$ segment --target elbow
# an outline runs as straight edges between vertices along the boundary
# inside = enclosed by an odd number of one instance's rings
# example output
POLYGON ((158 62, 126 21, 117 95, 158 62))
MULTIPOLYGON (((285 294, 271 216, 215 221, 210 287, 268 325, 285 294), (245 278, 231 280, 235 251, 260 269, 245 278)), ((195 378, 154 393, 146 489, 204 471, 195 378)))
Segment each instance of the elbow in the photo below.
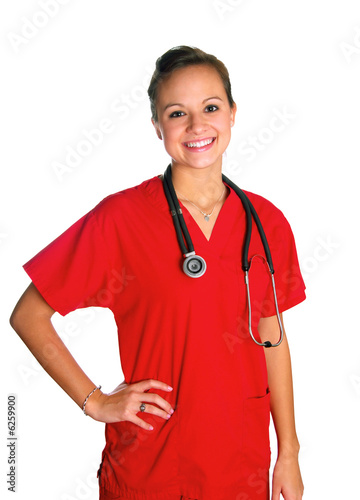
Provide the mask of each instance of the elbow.
POLYGON ((9 319, 9 322, 12 328, 15 330, 15 318, 14 311, 13 311, 9 319))
POLYGON ((37 301, 33 299, 36 298, 36 290, 32 284, 25 290, 25 291, 20 298, 17 303, 9 319, 10 325, 14 330, 18 335, 24 325, 24 323, 28 322, 32 315, 37 309, 37 301))
POLYGON ((49 320, 56 310, 51 308, 32 283, 28 288, 21 297, 14 309, 9 319, 10 325, 18 334, 36 321, 37 322, 44 319, 49 320))
POLYGON ((21 328, 23 314, 19 307, 17 306, 16 306, 11 315, 9 319, 9 322, 11 326, 15 331, 18 334, 21 328))

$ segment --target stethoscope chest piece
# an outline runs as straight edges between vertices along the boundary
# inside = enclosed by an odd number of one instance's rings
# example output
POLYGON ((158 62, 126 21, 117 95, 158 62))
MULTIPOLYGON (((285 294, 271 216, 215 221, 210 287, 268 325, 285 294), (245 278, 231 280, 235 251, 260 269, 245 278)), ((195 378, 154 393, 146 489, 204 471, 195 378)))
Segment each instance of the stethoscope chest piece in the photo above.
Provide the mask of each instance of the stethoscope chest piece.
POLYGON ((204 259, 200 256, 195 254, 195 252, 191 252, 191 255, 188 254, 183 263, 183 271, 187 276, 195 278, 200 277, 205 273, 206 269, 206 263, 204 259))
MULTIPOLYGON (((248 322, 250 335, 255 343, 266 348, 279 346, 282 341, 284 334, 282 323, 277 300, 274 277, 274 270, 269 246, 260 220, 251 202, 244 192, 229 179, 222 174, 222 180, 236 192, 242 202, 246 216, 246 230, 242 254, 242 267, 245 274, 245 278, 246 292, 248 304, 248 322), (267 262, 271 276, 275 307, 280 330, 280 337, 278 342, 273 344, 269 341, 262 342, 258 342, 253 335, 251 321, 251 303, 249 281, 249 271, 251 263, 248 258, 252 227, 252 218, 254 219, 261 239, 266 257, 265 261, 267 262)), ((184 259, 183 266, 183 270, 186 275, 193 278, 197 278, 203 276, 206 270, 206 262, 201 256, 196 255, 192 241, 184 219, 180 205, 172 182, 171 169, 171 163, 165 171, 163 184, 165 193, 173 220, 176 234, 184 259), (184 242, 185 237, 186 246, 184 242)))

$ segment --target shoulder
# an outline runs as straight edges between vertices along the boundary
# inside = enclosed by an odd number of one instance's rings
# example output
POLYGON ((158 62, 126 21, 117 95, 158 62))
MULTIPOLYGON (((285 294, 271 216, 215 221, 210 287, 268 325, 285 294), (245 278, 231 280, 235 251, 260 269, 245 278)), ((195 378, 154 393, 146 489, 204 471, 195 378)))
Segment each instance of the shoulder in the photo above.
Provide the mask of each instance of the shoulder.
POLYGON ((156 183, 157 176, 144 180, 140 184, 126 188, 120 191, 110 194, 100 201, 90 212, 90 214, 99 220, 110 219, 115 217, 117 218, 123 218, 123 215, 130 212, 133 214, 144 209, 144 205, 147 203, 146 194, 146 190, 156 189, 157 181, 156 183))
POLYGON ((286 221, 285 216, 281 209, 269 200, 258 194, 253 193, 246 190, 242 190, 247 196, 257 212, 261 216, 275 220, 286 221))
POLYGON ((292 230, 290 225, 282 210, 272 202, 260 195, 244 190, 243 190, 254 207, 267 234, 271 234, 272 238, 281 240, 286 233, 292 236, 292 230))

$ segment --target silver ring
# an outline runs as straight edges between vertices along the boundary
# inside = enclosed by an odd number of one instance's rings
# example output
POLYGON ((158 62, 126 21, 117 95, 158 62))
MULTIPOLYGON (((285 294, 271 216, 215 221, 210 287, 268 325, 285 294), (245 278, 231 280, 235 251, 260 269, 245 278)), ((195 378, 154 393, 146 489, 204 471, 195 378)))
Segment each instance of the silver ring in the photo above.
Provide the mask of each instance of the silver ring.
POLYGON ((146 406, 143 402, 140 406, 140 411, 143 412, 145 411, 146 406))

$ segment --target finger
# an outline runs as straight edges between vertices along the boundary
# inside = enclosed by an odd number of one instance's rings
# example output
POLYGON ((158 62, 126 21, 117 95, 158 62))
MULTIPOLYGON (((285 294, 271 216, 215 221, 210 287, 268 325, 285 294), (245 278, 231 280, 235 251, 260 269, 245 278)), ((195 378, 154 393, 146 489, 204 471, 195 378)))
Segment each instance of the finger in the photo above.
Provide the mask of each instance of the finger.
POLYGON ((272 488, 272 493, 271 500, 280 500, 280 495, 281 489, 280 489, 276 486, 272 488))
POLYGON ((135 415, 133 416, 132 416, 130 421, 142 428, 146 430, 153 430, 153 426, 135 415))
MULTIPOLYGON (((164 411, 154 406, 147 403, 146 405, 145 403, 145 410, 142 411, 157 416, 158 416, 167 420, 170 418, 173 412, 173 410, 171 410, 171 412, 164 411)), ((138 411, 141 411, 140 406, 138 411)))
POLYGON ((157 394, 153 393, 143 393, 139 395, 141 399, 141 403, 142 402, 152 403, 157 405, 167 413, 171 415, 174 411, 170 403, 157 394))
POLYGON ((163 390, 167 392, 169 392, 173 390, 173 388, 167 384, 158 380, 152 379, 147 379, 134 384, 132 385, 135 385, 143 392, 153 388, 163 390))

